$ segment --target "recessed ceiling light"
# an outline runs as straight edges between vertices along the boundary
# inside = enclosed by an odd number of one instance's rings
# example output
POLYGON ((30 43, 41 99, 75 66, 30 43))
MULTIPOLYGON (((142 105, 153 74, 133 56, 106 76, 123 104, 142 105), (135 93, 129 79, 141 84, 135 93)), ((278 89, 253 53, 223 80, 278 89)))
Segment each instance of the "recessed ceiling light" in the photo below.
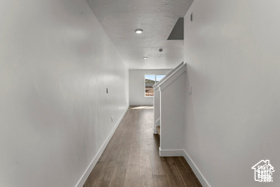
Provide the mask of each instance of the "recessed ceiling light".
POLYGON ((142 34, 143 33, 143 29, 136 29, 135 32, 137 34, 142 34))
POLYGON ((149 58, 147 57, 142 58, 145 60, 146 60, 149 58))

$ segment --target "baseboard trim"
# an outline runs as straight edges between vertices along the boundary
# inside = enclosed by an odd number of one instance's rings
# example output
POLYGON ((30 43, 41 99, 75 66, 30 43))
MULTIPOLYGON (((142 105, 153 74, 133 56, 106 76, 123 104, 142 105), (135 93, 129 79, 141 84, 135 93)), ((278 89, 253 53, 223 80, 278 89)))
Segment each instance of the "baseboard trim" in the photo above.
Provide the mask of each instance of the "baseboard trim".
POLYGON ((127 108, 115 125, 102 145, 95 156, 94 157, 86 169, 75 186, 76 187, 82 187, 96 164, 101 156, 106 147, 113 135, 117 128, 120 124, 122 120, 128 109, 129 108, 127 108))
POLYGON ((191 158, 187 152, 187 151, 183 149, 182 152, 183 150, 183 156, 192 169, 198 179, 202 185, 204 187, 211 187, 209 183, 203 175, 199 169, 196 165, 195 163, 191 158))
POLYGON ((159 155, 162 157, 170 157, 183 156, 183 149, 161 149, 159 146, 159 155))
POLYGON ((180 156, 184 157, 187 162, 190 166, 198 179, 202 185, 204 187, 211 187, 207 180, 206 179, 196 165, 189 155, 185 149, 163 149, 159 148, 159 155, 162 157, 175 157, 180 156))

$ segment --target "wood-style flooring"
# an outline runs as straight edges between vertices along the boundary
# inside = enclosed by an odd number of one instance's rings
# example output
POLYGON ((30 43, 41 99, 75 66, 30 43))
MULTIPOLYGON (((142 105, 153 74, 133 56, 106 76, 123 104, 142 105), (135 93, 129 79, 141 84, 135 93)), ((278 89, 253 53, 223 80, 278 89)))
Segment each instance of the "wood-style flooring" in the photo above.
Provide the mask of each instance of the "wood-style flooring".
POLYGON ((145 187, 179 187, 184 186, 191 187, 202 186, 183 157, 159 157, 159 136, 153 134, 153 109, 150 107, 130 107, 123 119, 106 148, 98 162, 85 183, 84 187, 145 187))

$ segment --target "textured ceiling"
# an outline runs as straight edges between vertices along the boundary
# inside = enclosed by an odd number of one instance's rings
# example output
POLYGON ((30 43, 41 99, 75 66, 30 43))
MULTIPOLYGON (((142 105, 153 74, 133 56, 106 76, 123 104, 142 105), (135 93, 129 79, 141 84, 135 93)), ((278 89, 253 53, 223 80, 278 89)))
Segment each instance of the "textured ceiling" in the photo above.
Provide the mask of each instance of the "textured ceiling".
POLYGON ((119 52, 124 61, 127 63, 130 69, 134 69, 143 68, 147 69, 162 68, 172 68, 183 61, 183 40, 167 40, 167 39, 171 32, 179 17, 184 17, 193 0, 87 0, 90 7, 119 52), (140 35, 135 34, 134 30, 138 28, 144 29, 144 33, 140 35), (159 52, 159 48, 163 48, 163 52, 159 52), (147 60, 142 59, 146 56, 147 60))

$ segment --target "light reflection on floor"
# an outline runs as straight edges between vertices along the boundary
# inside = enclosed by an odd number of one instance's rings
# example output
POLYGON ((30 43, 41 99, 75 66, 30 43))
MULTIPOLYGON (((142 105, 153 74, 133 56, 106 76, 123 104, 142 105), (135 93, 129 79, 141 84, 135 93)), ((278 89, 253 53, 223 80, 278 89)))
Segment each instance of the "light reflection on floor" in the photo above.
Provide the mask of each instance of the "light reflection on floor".
POLYGON ((144 109, 154 109, 154 107, 152 106, 131 106, 130 105, 131 109, 135 110, 144 109))

